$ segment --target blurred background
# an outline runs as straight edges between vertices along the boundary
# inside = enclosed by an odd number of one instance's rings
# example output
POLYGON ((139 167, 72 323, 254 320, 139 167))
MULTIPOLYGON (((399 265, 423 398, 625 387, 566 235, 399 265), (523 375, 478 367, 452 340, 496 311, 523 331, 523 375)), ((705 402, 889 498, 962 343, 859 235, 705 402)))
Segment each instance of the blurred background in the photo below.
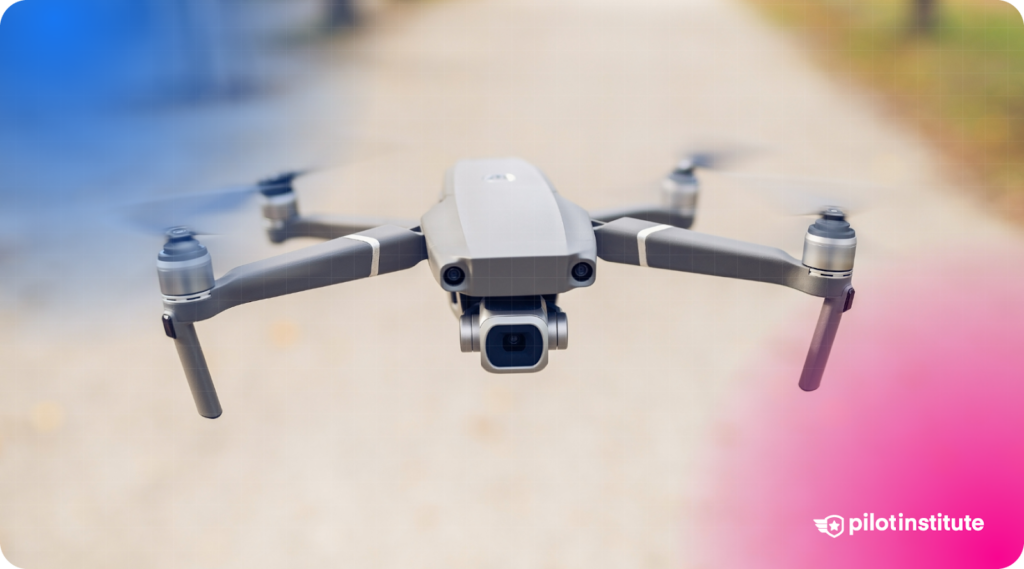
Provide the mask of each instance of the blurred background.
MULTIPOLYGON (((0 549, 18 567, 661 567, 1007 567, 1024 548, 1019 369, 1024 313, 1015 284, 1022 271, 1022 16, 1000 0, 615 0, 520 2, 505 0, 22 0, 0 21, 0 549), (406 272, 239 307, 198 326, 226 414, 213 422, 197 416, 174 350, 158 323, 162 305, 153 266, 162 236, 128 219, 139 203, 247 183, 293 168, 317 167, 297 184, 302 211, 419 218, 435 201, 445 169, 460 158, 517 155, 539 165, 563 195, 590 210, 649 200, 683 149, 702 145, 754 148, 725 172, 706 172, 696 230, 777 246, 798 257, 809 218, 786 214, 786 190, 810 187, 856 205, 858 306, 845 316, 822 390, 806 395, 795 386, 820 303, 788 289, 601 263, 596 286, 564 296, 574 340, 540 375, 491 376, 457 346, 457 326, 425 264, 406 272), (985 518, 986 531, 974 534, 868 534, 830 539, 815 530, 814 517, 938 513, 985 518)), ((234 266, 311 244, 301 239, 276 247, 265 241, 257 203, 213 206, 202 219, 218 277, 234 266)))

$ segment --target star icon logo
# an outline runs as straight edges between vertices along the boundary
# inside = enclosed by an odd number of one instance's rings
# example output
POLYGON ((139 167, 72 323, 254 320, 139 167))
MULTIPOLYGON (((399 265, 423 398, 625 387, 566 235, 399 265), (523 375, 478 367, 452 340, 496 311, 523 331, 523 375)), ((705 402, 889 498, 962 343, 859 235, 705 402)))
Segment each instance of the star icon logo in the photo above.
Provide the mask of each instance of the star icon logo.
POLYGON ((822 519, 814 519, 815 524, 819 531, 834 538, 842 535, 844 528, 844 518, 837 515, 832 515, 822 519))

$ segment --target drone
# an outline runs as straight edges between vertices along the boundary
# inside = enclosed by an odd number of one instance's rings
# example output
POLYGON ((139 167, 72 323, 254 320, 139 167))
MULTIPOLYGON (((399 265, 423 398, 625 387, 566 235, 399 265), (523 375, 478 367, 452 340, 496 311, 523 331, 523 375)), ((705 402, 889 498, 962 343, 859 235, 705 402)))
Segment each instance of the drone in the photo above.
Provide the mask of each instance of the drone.
POLYGON ((711 156, 698 154, 682 159, 662 181, 660 203, 589 212, 562 196, 540 170, 521 158, 464 159, 446 171, 440 201, 417 222, 341 216, 300 215, 293 183, 303 172, 286 173, 251 185, 253 195, 260 194, 268 239, 275 244, 299 237, 323 239, 321 243, 237 267, 215 280, 210 253, 189 227, 170 228, 156 264, 163 301, 162 325, 167 336, 173 340, 199 414, 213 420, 223 413, 195 326, 233 307, 257 301, 406 270, 426 260, 458 321, 461 352, 479 353, 482 367, 490 373, 533 373, 545 369, 552 351, 568 349, 568 318, 558 306, 558 296, 596 283, 598 261, 783 285, 824 300, 799 381, 799 387, 807 392, 819 388, 843 313, 851 309, 854 297, 852 278, 857 238, 841 207, 823 207, 805 234, 802 260, 776 248, 692 231, 699 191, 697 170, 712 164, 711 156))

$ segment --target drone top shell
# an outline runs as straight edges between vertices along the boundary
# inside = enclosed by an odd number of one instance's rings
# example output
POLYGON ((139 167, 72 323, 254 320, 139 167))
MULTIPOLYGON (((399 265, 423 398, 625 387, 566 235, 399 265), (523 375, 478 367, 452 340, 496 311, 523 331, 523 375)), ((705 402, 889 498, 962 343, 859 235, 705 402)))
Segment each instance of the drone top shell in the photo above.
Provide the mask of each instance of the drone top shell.
POLYGON ((540 170, 523 160, 517 158, 462 160, 447 172, 441 201, 421 218, 421 229, 425 237, 432 273, 445 290, 481 297, 514 296, 557 294, 593 284, 596 274, 597 245, 590 216, 585 210, 560 196, 540 170), (590 271, 579 269, 574 273, 573 268, 582 263, 589 267, 590 271), (445 273, 463 277, 445 279, 445 273))

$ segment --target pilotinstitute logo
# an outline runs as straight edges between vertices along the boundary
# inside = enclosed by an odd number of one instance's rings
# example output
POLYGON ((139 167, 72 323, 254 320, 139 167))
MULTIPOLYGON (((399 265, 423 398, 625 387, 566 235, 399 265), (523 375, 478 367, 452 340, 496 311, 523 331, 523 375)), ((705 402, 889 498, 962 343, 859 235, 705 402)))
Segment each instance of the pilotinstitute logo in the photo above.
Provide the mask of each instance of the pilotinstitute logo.
POLYGON ((844 528, 844 517, 836 515, 831 515, 823 519, 815 519, 814 521, 819 531, 834 538, 838 537, 843 534, 844 528))
POLYGON ((979 532, 984 530, 984 520, 967 515, 960 517, 951 517, 940 513, 926 517, 905 517, 903 513, 886 517, 876 517, 874 513, 865 513, 862 518, 854 517, 847 520, 838 515, 831 515, 821 519, 813 519, 815 525, 820 532, 834 538, 844 534, 844 528, 848 531, 848 535, 852 536, 859 532, 869 531, 876 532, 904 532, 908 531, 917 532, 979 532))

